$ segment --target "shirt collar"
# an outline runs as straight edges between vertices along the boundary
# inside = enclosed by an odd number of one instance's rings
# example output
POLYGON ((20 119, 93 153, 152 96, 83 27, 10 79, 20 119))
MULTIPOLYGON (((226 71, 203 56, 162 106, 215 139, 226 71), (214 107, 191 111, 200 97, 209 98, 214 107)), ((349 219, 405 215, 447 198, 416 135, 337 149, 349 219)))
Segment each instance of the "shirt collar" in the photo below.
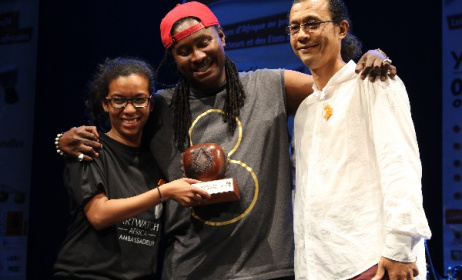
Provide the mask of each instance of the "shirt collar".
POLYGON ((319 98, 320 100, 324 100, 330 97, 330 93, 340 84, 344 83, 346 81, 356 78, 358 74, 355 73, 356 63, 352 60, 351 60, 332 76, 324 88, 321 90, 319 90, 314 82, 312 86, 313 90, 313 94, 319 98))

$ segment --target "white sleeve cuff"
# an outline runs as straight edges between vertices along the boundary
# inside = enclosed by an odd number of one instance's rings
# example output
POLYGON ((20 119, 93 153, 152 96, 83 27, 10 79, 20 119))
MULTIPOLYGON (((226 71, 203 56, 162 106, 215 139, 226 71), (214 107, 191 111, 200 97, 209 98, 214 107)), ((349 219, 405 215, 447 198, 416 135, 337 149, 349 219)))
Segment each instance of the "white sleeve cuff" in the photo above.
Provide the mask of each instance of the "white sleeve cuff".
POLYGON ((387 234, 384 247, 382 251, 382 256, 389 259, 396 261, 408 263, 415 262, 417 258, 413 252, 413 248, 417 242, 415 242, 413 238, 409 236, 403 235, 391 234, 387 234))

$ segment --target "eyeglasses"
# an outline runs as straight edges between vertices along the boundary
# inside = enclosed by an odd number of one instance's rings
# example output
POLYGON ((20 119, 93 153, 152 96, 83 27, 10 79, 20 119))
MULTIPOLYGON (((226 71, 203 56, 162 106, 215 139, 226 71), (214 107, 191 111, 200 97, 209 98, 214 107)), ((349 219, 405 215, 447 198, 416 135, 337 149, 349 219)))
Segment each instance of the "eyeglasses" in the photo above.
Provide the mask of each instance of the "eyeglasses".
POLYGON ((329 20, 327 21, 312 21, 300 24, 294 24, 290 25, 285 28, 287 34, 293 36, 297 35, 300 30, 301 26, 302 28, 303 26, 304 32, 309 33, 315 32, 320 26, 321 24, 330 22, 334 22, 334 20, 329 20))
POLYGON ((106 97, 106 98, 110 103, 111 106, 116 109, 120 109, 125 108, 128 104, 128 102, 131 102, 134 107, 137 108, 144 108, 148 106, 150 101, 151 101, 151 97, 136 97, 132 98, 118 97, 110 98, 106 97))

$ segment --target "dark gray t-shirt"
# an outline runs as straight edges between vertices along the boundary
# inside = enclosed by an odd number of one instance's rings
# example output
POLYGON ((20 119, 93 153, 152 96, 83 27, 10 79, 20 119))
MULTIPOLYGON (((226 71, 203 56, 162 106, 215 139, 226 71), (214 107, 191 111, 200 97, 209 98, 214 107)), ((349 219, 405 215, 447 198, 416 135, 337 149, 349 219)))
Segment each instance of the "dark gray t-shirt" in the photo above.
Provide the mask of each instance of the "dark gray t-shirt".
POLYGON ((126 146, 108 137, 104 133, 100 133, 100 139, 105 148, 100 151, 100 156, 90 163, 82 162, 72 159, 66 164, 64 175, 64 181, 69 193, 70 199, 71 222, 68 230, 68 234, 63 244, 54 267, 56 279, 153 279, 157 269, 157 253, 161 230, 160 222, 161 208, 153 208, 121 223, 101 230, 95 230, 88 221, 83 210, 84 204, 102 188, 109 199, 125 198, 134 196, 145 192, 155 187, 161 176, 149 150, 126 146))
MULTIPOLYGON (((233 135, 228 134, 227 124, 223 122, 223 106, 227 90, 223 87, 216 92, 202 92, 192 91, 189 100, 192 116, 191 137, 193 144, 213 142, 222 146, 228 154, 229 163, 226 177, 233 177, 238 183, 241 193, 241 200, 199 207, 195 207, 192 211, 173 202, 167 203, 165 230, 167 241, 163 271, 163 279, 268 279, 293 275, 293 240, 290 167, 289 158, 289 145, 283 74, 283 70, 258 70, 254 72, 239 73, 246 95, 245 104, 240 112, 238 127, 233 135)), ((181 167, 181 157, 173 142, 173 116, 170 106, 173 90, 166 90, 158 93, 156 97, 155 120, 158 126, 151 141, 151 149, 162 171, 170 181, 184 176, 181 167)))

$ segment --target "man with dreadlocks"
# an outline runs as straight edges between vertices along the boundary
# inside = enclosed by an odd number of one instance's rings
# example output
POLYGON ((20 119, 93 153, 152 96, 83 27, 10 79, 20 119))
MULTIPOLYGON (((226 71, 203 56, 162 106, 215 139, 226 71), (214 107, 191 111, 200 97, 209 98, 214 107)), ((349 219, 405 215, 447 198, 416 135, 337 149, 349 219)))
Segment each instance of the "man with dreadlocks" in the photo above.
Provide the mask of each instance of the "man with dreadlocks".
MULTIPOLYGON (((201 206, 185 209, 166 202, 165 217, 165 252, 162 279, 294 279, 293 263, 292 194, 288 142, 287 114, 294 113, 300 103, 312 90, 312 76, 286 70, 261 70, 239 73, 234 64, 224 53, 225 36, 216 17, 207 6, 194 1, 175 6, 163 19, 160 26, 162 42, 166 49, 166 56, 161 65, 173 60, 180 73, 179 82, 175 87, 159 91, 156 96, 154 114, 143 134, 150 143, 155 160, 168 180, 183 177, 181 154, 189 146, 200 143, 217 143, 227 151, 228 165, 226 176, 234 178, 240 187, 241 199, 237 201, 201 206)), ((75 156, 85 152, 85 161, 96 155, 92 147, 101 148, 98 143, 86 139, 96 139, 97 135, 90 126, 72 129, 56 140, 58 148, 66 153, 75 156)), ((372 52, 367 56, 362 58, 358 64, 370 67, 374 65, 385 74, 390 67, 393 74, 397 71, 376 52, 372 52)))

